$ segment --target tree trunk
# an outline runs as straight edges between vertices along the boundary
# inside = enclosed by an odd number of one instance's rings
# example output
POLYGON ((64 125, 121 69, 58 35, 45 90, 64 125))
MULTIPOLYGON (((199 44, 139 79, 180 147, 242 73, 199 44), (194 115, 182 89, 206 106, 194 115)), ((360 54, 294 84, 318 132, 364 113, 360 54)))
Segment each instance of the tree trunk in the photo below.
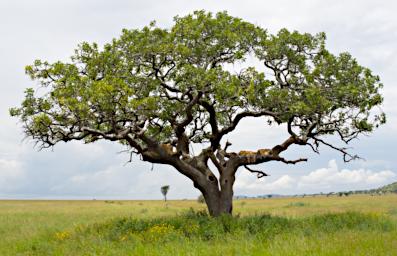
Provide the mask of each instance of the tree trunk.
POLYGON ((234 175, 221 175, 220 180, 221 193, 220 194, 220 208, 222 213, 231 214, 232 214, 233 206, 233 194, 234 196, 233 190, 233 186, 235 178, 234 175))
POLYGON ((212 217, 217 217, 223 214, 231 215, 233 207, 233 192, 234 176, 229 176, 223 177, 221 174, 220 183, 220 189, 218 188, 218 184, 208 184, 202 191, 204 197, 206 202, 209 213, 212 217))
POLYGON ((175 167, 178 171, 186 176, 193 181, 194 187, 201 191, 206 203, 210 216, 216 217, 225 214, 232 215, 233 191, 233 186, 235 178, 234 175, 238 167, 238 165, 234 162, 229 162, 225 168, 221 168, 219 182, 215 175, 211 171, 205 161, 201 162, 199 161, 193 162, 188 164, 177 159, 174 164, 175 167))

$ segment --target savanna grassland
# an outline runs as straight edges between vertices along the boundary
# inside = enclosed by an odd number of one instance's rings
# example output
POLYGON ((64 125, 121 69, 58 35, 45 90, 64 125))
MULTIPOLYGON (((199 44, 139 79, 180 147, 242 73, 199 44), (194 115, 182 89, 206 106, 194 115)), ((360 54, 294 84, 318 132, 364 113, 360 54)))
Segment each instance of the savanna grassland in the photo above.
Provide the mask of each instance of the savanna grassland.
POLYGON ((178 201, 101 201, 0 201, 0 255, 192 255, 397 255, 397 194, 391 194, 382 196, 356 195, 345 197, 324 197, 287 198, 234 200, 234 218, 226 216, 215 219, 208 217, 205 213, 205 205, 190 200, 178 201))

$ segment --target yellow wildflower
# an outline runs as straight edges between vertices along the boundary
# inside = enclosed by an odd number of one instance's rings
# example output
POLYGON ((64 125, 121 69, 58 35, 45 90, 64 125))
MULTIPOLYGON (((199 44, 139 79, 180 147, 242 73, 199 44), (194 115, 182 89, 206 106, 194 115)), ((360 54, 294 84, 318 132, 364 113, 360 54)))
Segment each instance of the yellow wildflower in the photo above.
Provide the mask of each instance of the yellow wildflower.
POLYGON ((62 231, 64 232, 56 232, 55 235, 56 240, 62 241, 69 238, 70 237, 70 233, 66 231, 62 231))

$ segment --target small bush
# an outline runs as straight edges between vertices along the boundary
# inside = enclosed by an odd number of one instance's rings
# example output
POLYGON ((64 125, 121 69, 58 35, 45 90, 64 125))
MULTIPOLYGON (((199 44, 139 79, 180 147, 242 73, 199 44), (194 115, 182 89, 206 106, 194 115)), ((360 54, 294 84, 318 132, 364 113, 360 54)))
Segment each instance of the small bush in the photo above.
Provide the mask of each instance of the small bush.
POLYGON ((309 205, 308 203, 300 202, 292 202, 285 206, 286 207, 302 207, 309 206, 309 205))
POLYGON ((103 201, 107 204, 117 204, 122 205, 122 202, 120 201, 107 200, 103 201))

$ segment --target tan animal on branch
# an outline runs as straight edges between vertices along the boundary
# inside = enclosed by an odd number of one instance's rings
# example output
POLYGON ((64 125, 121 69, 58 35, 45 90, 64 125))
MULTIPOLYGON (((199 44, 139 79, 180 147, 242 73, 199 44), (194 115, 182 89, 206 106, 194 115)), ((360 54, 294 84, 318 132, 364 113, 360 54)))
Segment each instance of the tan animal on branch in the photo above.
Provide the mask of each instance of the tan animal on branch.
POLYGON ((271 154, 271 150, 267 149, 260 149, 257 151, 246 151, 244 150, 239 152, 238 155, 247 159, 249 163, 254 163, 258 157, 262 157, 267 156, 271 154))

